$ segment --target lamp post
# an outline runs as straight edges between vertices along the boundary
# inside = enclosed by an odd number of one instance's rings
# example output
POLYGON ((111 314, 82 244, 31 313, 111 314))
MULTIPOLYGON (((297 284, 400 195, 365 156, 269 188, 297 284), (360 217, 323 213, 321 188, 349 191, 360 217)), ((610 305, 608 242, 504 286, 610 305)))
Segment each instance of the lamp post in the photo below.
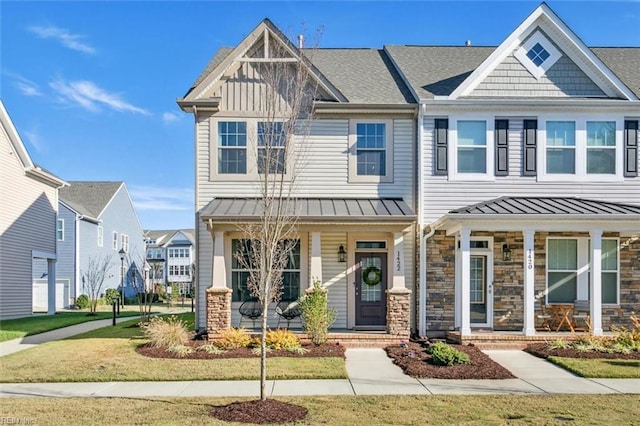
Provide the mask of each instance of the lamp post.
POLYGON ((125 303, 124 299, 125 295, 124 288, 124 260, 126 253, 122 247, 119 252, 119 254, 121 261, 121 290, 120 301, 122 307, 125 303))

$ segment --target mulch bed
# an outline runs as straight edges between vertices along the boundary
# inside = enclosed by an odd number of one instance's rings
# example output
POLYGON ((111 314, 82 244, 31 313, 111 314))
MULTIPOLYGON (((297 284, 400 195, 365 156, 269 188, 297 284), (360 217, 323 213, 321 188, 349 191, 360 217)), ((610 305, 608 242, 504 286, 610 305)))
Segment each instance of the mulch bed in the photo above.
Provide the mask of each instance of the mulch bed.
MULTIPOLYGON (((195 351, 185 356, 180 356, 174 353, 169 352, 163 348, 154 348, 145 343, 137 347, 136 352, 142 355, 154 358, 185 359, 213 359, 236 358, 256 358, 261 355, 252 353, 251 349, 247 348, 229 349, 225 353, 217 355, 211 354, 204 351, 195 351)), ((285 350, 272 350, 266 354, 268 358, 275 357, 294 357, 298 358, 315 357, 337 357, 344 358, 345 346, 334 344, 315 345, 311 344, 302 346, 308 351, 302 354, 290 352, 285 350)), ((186 346, 192 347, 194 349, 207 343, 206 341, 192 341, 188 342, 186 346)))
POLYGON ((394 363, 404 370, 405 374, 417 378, 456 379, 503 379, 516 378, 508 370, 495 362, 488 356, 473 346, 451 345, 457 349, 469 355, 470 363, 466 364, 450 366, 440 366, 430 363, 431 356, 426 351, 425 345, 417 342, 408 342, 406 346, 398 345, 389 346, 385 348, 388 356, 393 359, 394 363))
POLYGON ((545 343, 529 344, 524 350, 524 351, 541 358, 546 358, 550 356, 573 358, 604 359, 626 359, 631 360, 640 359, 640 352, 635 351, 628 354, 616 353, 608 353, 592 351, 586 352, 581 352, 571 348, 561 349, 549 349, 549 344, 545 343))
POLYGON ((224 421, 259 424, 288 423, 303 420, 307 414, 307 409, 300 406, 271 399, 267 399, 263 401, 259 400, 236 402, 221 406, 214 406, 210 412, 211 416, 224 421))

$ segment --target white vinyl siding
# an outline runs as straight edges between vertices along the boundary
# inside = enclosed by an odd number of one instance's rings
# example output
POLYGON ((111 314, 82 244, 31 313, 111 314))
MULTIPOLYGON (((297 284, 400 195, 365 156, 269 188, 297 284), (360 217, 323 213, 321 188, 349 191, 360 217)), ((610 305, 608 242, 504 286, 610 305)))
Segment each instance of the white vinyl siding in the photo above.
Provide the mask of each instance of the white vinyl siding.
POLYGON ((103 247, 104 241, 104 230, 102 226, 98 226, 97 229, 97 246, 99 247, 103 247))

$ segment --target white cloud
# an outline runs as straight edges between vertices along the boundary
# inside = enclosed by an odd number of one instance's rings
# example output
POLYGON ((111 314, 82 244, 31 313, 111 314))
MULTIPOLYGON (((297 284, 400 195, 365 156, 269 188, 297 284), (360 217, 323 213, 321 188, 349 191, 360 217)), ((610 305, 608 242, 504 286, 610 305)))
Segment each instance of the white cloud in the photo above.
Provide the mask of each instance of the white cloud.
POLYGON ((28 27, 29 31, 44 39, 54 39, 60 42, 63 46, 73 50, 88 54, 92 54, 96 53, 96 49, 87 43, 80 40, 86 37, 83 35, 70 33, 69 30, 50 25, 51 26, 34 26, 28 27))
POLYGON ((171 124, 175 123, 180 120, 181 116, 176 113, 172 112, 164 112, 162 115, 162 119, 165 124, 171 124))
POLYGON ((15 80, 14 85, 23 95, 28 96, 42 96, 43 94, 40 89, 38 84, 30 80, 19 74, 5 69, 2 73, 15 80))
POLYGON ((108 92, 98 86, 94 82, 83 80, 66 82, 64 79, 58 78, 49 84, 60 96, 63 101, 75 103, 88 110, 96 112, 100 110, 100 106, 105 106, 117 111, 124 112, 131 112, 146 115, 151 114, 146 110, 125 101, 117 94, 108 92))
POLYGON ((29 130, 24 130, 22 133, 27 142, 34 148, 36 152, 41 153, 46 152, 46 145, 42 140, 41 136, 36 128, 33 128, 29 130))
POLYGON ((136 209, 141 211, 146 210, 179 211, 186 211, 193 210, 194 194, 193 189, 183 188, 171 188, 152 186, 133 185, 129 187, 129 191, 136 209))

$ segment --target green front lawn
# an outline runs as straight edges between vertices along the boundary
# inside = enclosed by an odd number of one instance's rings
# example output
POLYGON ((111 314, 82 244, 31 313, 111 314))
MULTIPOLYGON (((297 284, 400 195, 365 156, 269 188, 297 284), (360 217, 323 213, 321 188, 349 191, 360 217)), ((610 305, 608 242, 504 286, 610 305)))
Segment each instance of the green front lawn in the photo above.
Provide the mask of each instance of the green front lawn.
MULTIPOLYGON (((277 399, 306 407, 309 411, 307 417, 298 424, 313 425, 324 424, 339 425, 362 424, 416 425, 485 424, 534 424, 609 425, 636 424, 640 416, 640 406, 637 395, 541 395, 519 396, 508 395, 490 396, 311 396, 277 399)), ((4 419, 20 419, 22 424, 63 424, 68 425, 105 424, 132 425, 137 424, 221 425, 228 424, 208 416, 211 405, 224 405, 244 398, 14 398, 0 398, 0 410, 4 419)))
POLYGON ((606 359, 568 358, 564 357, 549 356, 547 359, 555 364, 564 368, 582 377, 591 378, 640 378, 640 360, 606 359))
MULTIPOLYGON (((112 311, 98 311, 95 316, 88 315, 88 310, 74 312, 60 312, 53 315, 37 315, 23 318, 7 320, 0 320, 0 342, 2 342, 49 331, 73 325, 96 320, 108 319, 112 318, 112 311)), ((139 315, 138 307, 134 310, 121 311, 120 317, 134 316, 139 315)))
MULTIPOLYGON (((34 348, 2 357, 2 382, 55 382, 158 381, 223 380, 251 380, 259 378, 259 357, 251 358, 200 360, 161 359, 142 356, 135 351, 135 347, 145 342, 142 331, 135 326, 137 319, 96 330, 64 340, 46 343, 34 348)), ((275 357, 268 358, 267 371, 269 379, 331 379, 347 377, 344 358, 299 358, 275 357)), ((178 316, 193 324, 193 314, 183 314, 178 316)))

